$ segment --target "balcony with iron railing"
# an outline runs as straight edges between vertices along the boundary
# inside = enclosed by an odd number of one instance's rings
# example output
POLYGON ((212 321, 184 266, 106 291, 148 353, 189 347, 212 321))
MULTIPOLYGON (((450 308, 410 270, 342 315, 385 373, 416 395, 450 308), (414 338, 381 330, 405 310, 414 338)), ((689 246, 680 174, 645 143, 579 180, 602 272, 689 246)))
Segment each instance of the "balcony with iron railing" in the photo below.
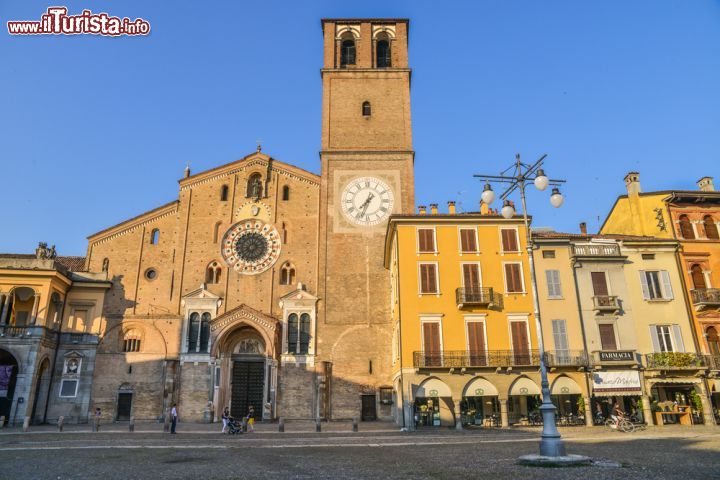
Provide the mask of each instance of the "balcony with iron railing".
POLYGON ((658 369, 662 370, 675 369, 699 369, 706 368, 708 364, 705 356, 696 353, 688 352, 658 352, 645 354, 646 369, 658 369))
POLYGON ((619 245, 615 244, 597 244, 593 243, 591 244, 576 244, 572 246, 573 256, 578 257, 588 257, 603 258, 622 257, 619 245))
POLYGON ((502 309, 503 307, 503 297, 501 293, 496 292, 494 288, 490 287, 485 288, 481 287, 474 288, 456 288, 456 301, 458 308, 477 306, 482 307, 502 309))
POLYGON ((489 350, 476 352, 460 351, 424 352, 420 351, 413 352, 413 364, 415 368, 423 369, 428 368, 476 368, 491 367, 536 366, 540 364, 539 350, 532 350, 515 352, 508 350, 489 350))
POLYGON ((619 312, 621 308, 620 303, 618 296, 610 295, 596 295, 592 297, 593 301, 593 310, 601 312, 619 312))
POLYGON ((546 351, 545 356, 547 367, 585 367, 590 365, 589 357, 586 351, 582 350, 558 350, 554 351, 546 351))
POLYGON ((692 303, 698 308, 707 307, 720 307, 720 288, 703 288, 701 289, 695 289, 691 290, 692 303))

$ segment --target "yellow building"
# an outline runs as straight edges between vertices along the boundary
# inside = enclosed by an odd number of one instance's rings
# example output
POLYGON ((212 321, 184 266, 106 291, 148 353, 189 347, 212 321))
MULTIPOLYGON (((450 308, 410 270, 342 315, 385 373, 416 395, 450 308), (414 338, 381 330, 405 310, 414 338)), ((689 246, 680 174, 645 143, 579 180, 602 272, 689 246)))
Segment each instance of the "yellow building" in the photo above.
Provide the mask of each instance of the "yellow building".
POLYGON ((680 246, 677 255, 677 261, 682 274, 684 296, 689 307, 687 312, 694 322, 693 341, 698 345, 699 351, 705 354, 704 365, 710 372, 706 387, 712 395, 713 408, 718 419, 720 406, 720 383, 716 378, 720 372, 720 192, 715 191, 711 177, 703 177, 697 182, 698 190, 667 190, 642 193, 638 172, 631 172, 624 178, 628 194, 619 196, 601 227, 601 233, 614 233, 651 236, 679 240, 680 246))
MULTIPOLYGON (((391 272, 392 293, 391 304, 394 325, 393 352, 394 386, 397 408, 397 421, 407 427, 453 425, 505 426, 538 422, 540 398, 539 357, 524 227, 521 217, 506 219, 484 208, 484 213, 455 213, 454 203, 449 202, 448 214, 438 214, 437 205, 431 205, 430 214, 422 206, 418 215, 392 215, 386 237, 385 265, 391 272)), ((572 408, 577 412, 578 400, 584 390, 582 379, 576 380, 576 368, 571 368, 567 374, 560 369, 549 375, 553 393, 573 395, 572 408)))

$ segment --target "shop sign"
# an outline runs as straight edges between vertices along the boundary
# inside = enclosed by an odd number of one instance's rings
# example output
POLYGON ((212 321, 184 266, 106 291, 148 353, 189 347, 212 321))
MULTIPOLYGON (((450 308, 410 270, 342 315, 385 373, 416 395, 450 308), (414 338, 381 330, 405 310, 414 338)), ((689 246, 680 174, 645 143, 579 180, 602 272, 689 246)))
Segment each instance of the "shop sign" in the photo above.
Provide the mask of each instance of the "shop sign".
POLYGON ((600 361, 605 362, 625 362, 630 361, 630 362, 635 360, 633 351, 599 351, 599 357, 600 361))
POLYGON ((597 372, 593 373, 593 391, 597 393, 608 392, 608 393, 623 392, 635 392, 639 394, 642 390, 638 371, 629 371, 597 372))

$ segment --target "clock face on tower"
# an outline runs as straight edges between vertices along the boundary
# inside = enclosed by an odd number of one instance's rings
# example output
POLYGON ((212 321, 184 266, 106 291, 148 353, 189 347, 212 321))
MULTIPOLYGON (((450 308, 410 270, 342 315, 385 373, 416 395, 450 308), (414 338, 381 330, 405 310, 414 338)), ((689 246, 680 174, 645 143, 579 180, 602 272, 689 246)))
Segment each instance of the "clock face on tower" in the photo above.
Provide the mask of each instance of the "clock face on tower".
POLYGON ((226 262, 241 274, 251 275, 264 272, 274 264, 280 253, 281 246, 280 237, 275 227, 257 220, 246 220, 233 225, 224 236, 222 246, 222 254, 226 262))
POLYGON ((362 226, 371 226, 379 224, 391 214, 394 202, 394 196, 390 187, 383 181, 373 177, 362 177, 354 179, 347 184, 343 190, 340 199, 343 212, 352 223, 362 226))

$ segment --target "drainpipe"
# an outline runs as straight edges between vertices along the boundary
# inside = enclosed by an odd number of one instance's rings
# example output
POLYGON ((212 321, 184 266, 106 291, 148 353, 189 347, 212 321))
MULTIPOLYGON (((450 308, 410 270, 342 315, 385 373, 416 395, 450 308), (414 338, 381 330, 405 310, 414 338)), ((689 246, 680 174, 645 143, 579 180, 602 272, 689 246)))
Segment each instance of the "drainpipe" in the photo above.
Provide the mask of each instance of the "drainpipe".
POLYGON ((406 421, 404 386, 405 388, 403 369, 403 353, 402 330, 401 299, 400 298, 401 294, 400 289, 400 261, 398 245, 399 241, 396 228, 396 239, 395 250, 397 262, 397 281, 398 289, 397 293, 398 315, 398 322, 399 326, 398 331, 398 339, 400 346, 399 350, 400 362, 400 403, 402 407, 401 414, 402 412, 402 424, 403 428, 407 428, 406 421))
POLYGON ((64 296, 59 319, 60 318, 58 330, 56 336, 56 347, 52 367, 51 365, 48 390, 43 415, 43 423, 47 422, 47 414, 51 395, 57 360, 59 352, 62 329, 62 325, 64 317, 64 313, 67 302, 67 292, 64 296))
MULTIPOLYGON (((581 300, 579 288, 576 268, 579 268, 583 265, 578 265, 573 261, 571 266, 572 268, 575 292, 577 300, 578 312, 584 348, 588 359, 588 370, 590 367, 590 353, 588 347, 581 300)), ((594 426, 593 415, 591 388, 587 372, 587 370, 585 376, 586 389, 588 396, 588 401, 585 408, 586 426, 594 426)), ((572 249, 572 243, 570 243, 568 248, 572 249)))

